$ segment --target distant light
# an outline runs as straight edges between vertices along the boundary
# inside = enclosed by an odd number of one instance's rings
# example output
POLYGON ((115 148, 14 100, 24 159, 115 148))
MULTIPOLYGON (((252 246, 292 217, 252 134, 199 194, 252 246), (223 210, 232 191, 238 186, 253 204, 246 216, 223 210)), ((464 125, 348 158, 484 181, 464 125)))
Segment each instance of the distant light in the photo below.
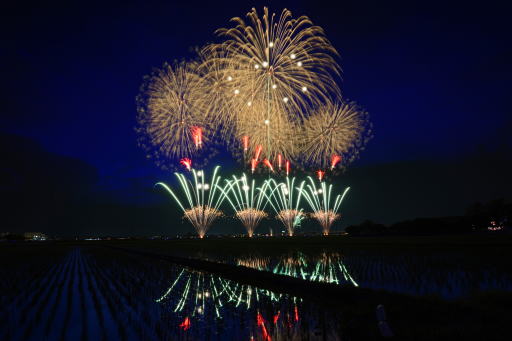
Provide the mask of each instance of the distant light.
POLYGON ((286 104, 287 103, 289 99, 287 98, 289 97, 284 97, 283 100, 286 104))
POLYGON ((249 100, 247 103, 248 106, 251 106, 252 104, 251 100, 250 102, 249 100))
POLYGON ((274 45, 273 41, 272 43, 271 41, 269 44, 269 47, 273 47, 274 45))
POLYGON ((308 90, 306 86, 303 86, 302 89, 303 92, 307 92, 307 90, 308 90))
POLYGON ((196 185, 197 189, 202 189, 202 184, 198 183, 200 184, 197 184, 197 187, 196 185))
POLYGON ((256 64, 254 65, 255 69, 259 69, 260 65, 259 67, 259 64, 256 64))
POLYGON ((207 183, 203 185, 204 190, 209 190, 210 187, 209 184, 207 184, 207 183))
POLYGON ((302 62, 300 60, 298 63, 297 61, 297 66, 301 67, 302 66, 302 62))
POLYGON ((205 291, 204 295, 207 299, 210 295, 208 291, 205 291))
POLYGON ((265 60, 262 64, 263 67, 267 67, 268 66, 268 62, 266 61, 265 60))
POLYGON ((296 55, 292 53, 290 56, 291 59, 295 59, 296 57, 296 55))
POLYGON ((272 86, 273 89, 276 89, 277 87, 276 83, 275 85, 274 83, 272 86))
POLYGON ((230 76, 228 76, 227 79, 229 81, 231 81, 233 78, 230 76))
POLYGON ((267 119, 263 122, 267 125, 269 125, 269 120, 267 119))
POLYGON ((318 192, 319 193, 321 194, 323 192, 322 189, 319 189, 318 192))
POLYGON ((234 92, 235 95, 238 95, 240 93, 239 89, 235 89, 234 92))
POLYGON ((247 185, 243 185, 242 188, 244 191, 249 191, 250 189, 251 188, 247 185))

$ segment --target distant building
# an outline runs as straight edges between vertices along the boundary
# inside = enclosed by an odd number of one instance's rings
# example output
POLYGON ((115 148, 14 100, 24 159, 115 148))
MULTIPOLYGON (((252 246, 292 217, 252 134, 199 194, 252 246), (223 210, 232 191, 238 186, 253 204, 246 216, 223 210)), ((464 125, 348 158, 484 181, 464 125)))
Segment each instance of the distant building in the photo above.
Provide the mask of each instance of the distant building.
POLYGON ((23 235, 23 237, 27 240, 34 240, 43 241, 48 239, 46 234, 39 232, 25 232, 23 235))

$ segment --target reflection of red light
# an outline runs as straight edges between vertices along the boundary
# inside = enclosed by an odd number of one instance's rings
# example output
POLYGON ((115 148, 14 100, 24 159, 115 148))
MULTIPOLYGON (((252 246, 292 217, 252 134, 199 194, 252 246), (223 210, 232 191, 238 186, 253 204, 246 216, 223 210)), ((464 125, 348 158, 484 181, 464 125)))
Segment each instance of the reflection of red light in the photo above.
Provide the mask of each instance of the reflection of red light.
POLYGON ((256 147, 255 156, 254 158, 257 160, 259 160, 259 158, 261 154, 262 150, 262 147, 263 146, 259 145, 256 147))
POLYGON ((299 319, 298 307, 296 305, 294 308, 295 317, 294 315, 295 319, 295 321, 298 321, 299 319))
POLYGON ((191 323, 189 317, 186 317, 184 321, 178 326, 185 331, 189 329, 191 325, 191 323))
POLYGON ((277 311, 279 312, 275 315, 274 315, 273 319, 273 323, 276 324, 277 324, 277 322, 280 316, 280 311, 277 311))
POLYGON ((265 341, 271 341, 272 339, 270 335, 268 333, 265 325, 265 321, 262 315, 258 312, 257 315, 257 325, 262 328, 263 337, 265 341))
POLYGON ((184 166, 189 170, 191 169, 192 160, 188 158, 183 158, 180 160, 180 164, 184 166))
POLYGON ((319 170, 318 169, 317 174, 319 181, 323 181, 322 180, 325 174, 325 172, 321 170, 319 170))
POLYGON ((202 145, 202 128, 197 126, 193 126, 191 129, 193 138, 196 148, 200 148, 202 145))
POLYGON ((282 165, 282 155, 280 154, 279 153, 277 157, 278 161, 278 166, 279 170, 281 169, 282 165))
POLYGON ((264 159, 263 162, 273 173, 274 169, 272 165, 268 159, 264 159))
POLYGON ((286 170, 286 174, 289 175, 290 169, 290 162, 287 160, 286 159, 285 166, 286 170))
POLYGON ((242 137, 244 151, 245 153, 248 149, 249 141, 249 136, 243 136, 243 139, 242 137))

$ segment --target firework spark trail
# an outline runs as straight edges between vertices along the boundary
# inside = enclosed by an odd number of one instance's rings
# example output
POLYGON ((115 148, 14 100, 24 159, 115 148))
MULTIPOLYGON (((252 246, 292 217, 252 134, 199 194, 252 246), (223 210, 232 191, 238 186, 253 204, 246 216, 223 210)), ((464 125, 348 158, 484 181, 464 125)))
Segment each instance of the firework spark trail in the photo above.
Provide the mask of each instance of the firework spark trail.
POLYGON ((180 160, 180 164, 184 166, 186 169, 190 171, 192 167, 192 160, 188 158, 183 158, 180 160))
POLYGON ((215 166, 210 184, 205 181, 204 171, 192 169, 192 175, 193 181, 188 180, 183 173, 174 173, 179 181, 182 191, 186 198, 186 205, 184 205, 176 194, 163 182, 159 182, 155 186, 159 185, 165 188, 183 211, 185 219, 186 217, 197 231, 199 237, 203 238, 209 228, 215 219, 222 215, 222 213, 219 208, 225 198, 224 191, 219 184, 221 177, 217 175, 219 166, 215 166))
POLYGON ((292 178, 286 177, 286 182, 277 183, 273 178, 265 181, 268 187, 263 192, 267 198, 268 201, 276 213, 276 217, 282 222, 286 229, 289 236, 293 236, 295 228, 300 225, 301 222, 305 215, 300 207, 300 201, 303 190, 304 180, 300 183, 299 187, 295 188, 295 177, 292 178), (270 191, 269 195, 266 194, 266 190, 268 188, 270 191))
POLYGON ((330 169, 333 170, 339 162, 341 162, 342 159, 341 156, 337 155, 332 155, 331 160, 331 164, 330 169))
POLYGON ((234 175, 232 180, 226 180, 227 184, 223 190, 223 194, 231 205, 235 212, 236 217, 240 220, 246 229, 249 237, 252 237, 255 229, 261 220, 262 219, 267 216, 264 210, 267 203, 266 198, 264 193, 267 185, 266 181, 262 188, 256 187, 254 178, 250 185, 245 174, 244 174, 238 179, 234 175))
POLYGON ((338 194, 333 203, 332 199, 332 190, 333 186, 331 183, 328 187, 325 182, 320 182, 320 188, 317 188, 314 180, 312 177, 308 177, 309 182, 306 187, 301 189, 303 195, 313 211, 314 212, 310 215, 320 223, 324 235, 328 235, 334 222, 342 216, 338 212, 342 202, 350 187, 347 187, 342 194, 338 194))

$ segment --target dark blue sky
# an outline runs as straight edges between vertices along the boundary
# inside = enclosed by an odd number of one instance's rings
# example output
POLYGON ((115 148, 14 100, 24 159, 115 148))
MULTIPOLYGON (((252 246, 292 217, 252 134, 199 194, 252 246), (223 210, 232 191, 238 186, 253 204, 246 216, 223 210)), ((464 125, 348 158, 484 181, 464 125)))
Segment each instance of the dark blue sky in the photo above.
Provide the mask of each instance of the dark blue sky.
MULTIPOLYGON (((97 168, 102 184, 122 187, 126 179, 143 178, 153 179, 162 174, 137 146, 134 130, 136 111, 135 100, 143 76, 166 61, 192 57, 191 49, 215 40, 214 30, 227 25, 231 17, 244 15, 254 6, 260 9, 268 3, 235 1, 200 2, 196 1, 165 2, 140 1, 127 3, 100 2, 76 2, 60 5, 45 3, 34 5, 11 3, 2 13, 1 27, 3 38, 0 47, 2 78, 2 131, 32 138, 51 152, 80 159, 97 168)), ((502 143, 506 132, 509 137, 511 122, 510 86, 512 53, 509 6, 491 1, 475 4, 469 2, 433 1, 418 3, 412 1, 272 1, 269 6, 276 12, 287 6, 295 16, 306 14, 326 31, 327 36, 340 53, 343 72, 342 90, 345 96, 356 101, 369 111, 374 127, 374 138, 354 166, 369 166, 415 160, 451 160, 467 157, 483 147, 492 149, 502 143)))

